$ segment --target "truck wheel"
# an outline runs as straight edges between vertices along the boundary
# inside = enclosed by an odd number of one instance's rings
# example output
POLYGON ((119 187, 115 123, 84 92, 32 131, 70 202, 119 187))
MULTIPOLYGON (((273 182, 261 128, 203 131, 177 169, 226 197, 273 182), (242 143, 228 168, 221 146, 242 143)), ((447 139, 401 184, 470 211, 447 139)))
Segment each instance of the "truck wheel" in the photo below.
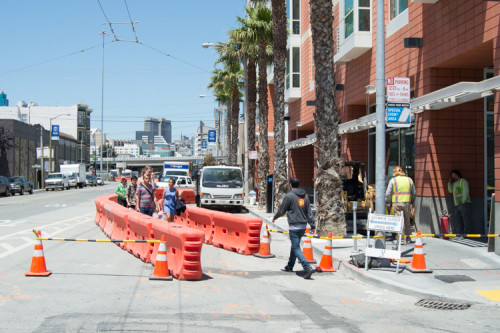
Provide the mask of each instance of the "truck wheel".
POLYGON ((64 185, 61 187, 61 191, 65 190, 64 189, 64 185))
POLYGON ((44 190, 48 191, 50 189, 47 188, 44 190))
POLYGON ((20 195, 24 195, 24 188, 21 188, 20 195))
POLYGON ((237 213, 241 213, 242 211, 242 206, 236 206, 235 211, 237 213))
POLYGON ((30 188, 29 194, 33 194, 34 193, 33 188, 30 188))
POLYGON ((5 193, 4 192, 5 197, 10 197, 11 194, 9 189, 7 189, 5 193))

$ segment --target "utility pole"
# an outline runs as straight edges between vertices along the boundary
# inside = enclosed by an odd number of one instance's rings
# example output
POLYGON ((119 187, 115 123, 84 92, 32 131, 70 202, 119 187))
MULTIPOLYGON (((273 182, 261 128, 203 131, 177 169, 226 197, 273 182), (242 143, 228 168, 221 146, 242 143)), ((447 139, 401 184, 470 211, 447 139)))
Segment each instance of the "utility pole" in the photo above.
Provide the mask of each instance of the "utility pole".
POLYGON ((105 52, 104 54, 105 36, 109 34, 107 32, 103 30, 98 34, 102 35, 102 63, 101 84, 101 134, 100 161, 100 169, 102 172, 103 166, 102 164, 103 160, 103 136, 104 135, 103 128, 103 117, 104 109, 103 111, 104 87, 104 59, 105 52))
POLYGON ((41 131, 40 137, 41 163, 41 178, 40 180, 41 188, 44 189, 44 161, 43 156, 44 152, 43 143, 43 126, 40 125, 40 133, 41 131))
MULTIPOLYGON (((376 122, 376 197, 375 208, 377 213, 382 214, 385 212, 385 161, 385 149, 386 145, 385 138, 385 55, 385 41, 384 30, 385 22, 384 5, 385 1, 377 1, 376 24, 377 27, 376 38, 376 122)), ((386 247, 384 239, 378 239, 375 247, 386 247)))

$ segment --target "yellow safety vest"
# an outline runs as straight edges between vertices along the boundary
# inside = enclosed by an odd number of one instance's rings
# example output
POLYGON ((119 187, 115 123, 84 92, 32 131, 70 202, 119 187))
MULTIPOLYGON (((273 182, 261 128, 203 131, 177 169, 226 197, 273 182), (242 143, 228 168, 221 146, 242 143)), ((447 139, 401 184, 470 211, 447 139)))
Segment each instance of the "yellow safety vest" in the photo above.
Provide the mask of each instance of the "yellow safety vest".
MULTIPOLYGON (((462 198, 464 197, 464 192, 462 186, 462 182, 463 178, 460 178, 458 183, 456 187, 456 192, 455 197, 459 203, 463 203, 464 202, 462 198)), ((470 196, 468 196, 465 202, 470 201, 470 196)))
POLYGON ((409 177, 403 176, 397 176, 393 178, 393 188, 392 201, 393 203, 404 202, 410 202, 411 200, 411 180, 409 177))

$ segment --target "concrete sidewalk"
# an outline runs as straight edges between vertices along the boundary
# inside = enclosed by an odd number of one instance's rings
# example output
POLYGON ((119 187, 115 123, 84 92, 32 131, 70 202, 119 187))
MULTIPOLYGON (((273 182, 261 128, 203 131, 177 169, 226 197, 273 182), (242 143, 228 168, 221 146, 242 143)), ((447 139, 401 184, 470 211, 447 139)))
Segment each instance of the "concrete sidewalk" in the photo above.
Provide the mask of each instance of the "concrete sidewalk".
MULTIPOLYGON (((500 305, 500 257, 493 253, 487 252, 487 245, 471 239, 454 239, 446 240, 434 238, 422 238, 424 250, 426 266, 433 273, 412 273, 404 268, 409 264, 400 264, 400 274, 396 274, 396 264, 389 267, 365 270, 349 264, 350 257, 353 253, 354 239, 333 240, 333 260, 335 269, 352 278, 382 288, 427 299, 452 302, 482 303, 500 305)), ((267 224, 269 228, 284 231, 288 231, 288 224, 285 216, 272 223, 273 214, 269 214, 264 210, 260 210, 255 206, 246 206, 251 214, 263 219, 263 225, 267 224)), ((327 240, 313 238, 312 243, 315 260, 319 263, 327 240)), ((402 246, 402 257, 412 260, 415 243, 402 246)), ((364 251, 366 244, 366 239, 358 239, 357 244, 358 250, 364 251)), ((397 246, 395 242, 387 242, 387 249, 397 246)))

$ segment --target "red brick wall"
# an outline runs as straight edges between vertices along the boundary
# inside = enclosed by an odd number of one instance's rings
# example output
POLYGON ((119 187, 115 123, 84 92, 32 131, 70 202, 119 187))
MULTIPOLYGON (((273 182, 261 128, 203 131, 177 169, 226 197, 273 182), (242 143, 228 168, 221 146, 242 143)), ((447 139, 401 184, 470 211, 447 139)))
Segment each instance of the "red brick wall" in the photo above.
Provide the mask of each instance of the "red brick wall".
MULTIPOLYGON (((500 202, 500 95, 500 91, 497 90, 495 94, 494 120, 495 136, 495 192, 499 192, 498 195, 495 195, 495 201, 500 202)), ((500 75, 500 37, 497 36, 494 41, 494 66, 495 76, 500 75)))
POLYGON ((314 186, 314 149, 312 145, 311 145, 300 148, 290 150, 289 157, 289 173, 290 177, 296 177, 300 179, 301 186, 314 186))
MULTIPOLYGON (((354 161, 352 160, 368 162, 368 135, 367 131, 362 131, 357 133, 345 134, 342 136, 341 145, 341 154, 342 158, 346 161, 354 161)), ((352 105, 347 107, 347 112, 343 112, 342 117, 342 122, 343 122, 358 118, 366 115, 366 106, 362 105, 352 105)))

